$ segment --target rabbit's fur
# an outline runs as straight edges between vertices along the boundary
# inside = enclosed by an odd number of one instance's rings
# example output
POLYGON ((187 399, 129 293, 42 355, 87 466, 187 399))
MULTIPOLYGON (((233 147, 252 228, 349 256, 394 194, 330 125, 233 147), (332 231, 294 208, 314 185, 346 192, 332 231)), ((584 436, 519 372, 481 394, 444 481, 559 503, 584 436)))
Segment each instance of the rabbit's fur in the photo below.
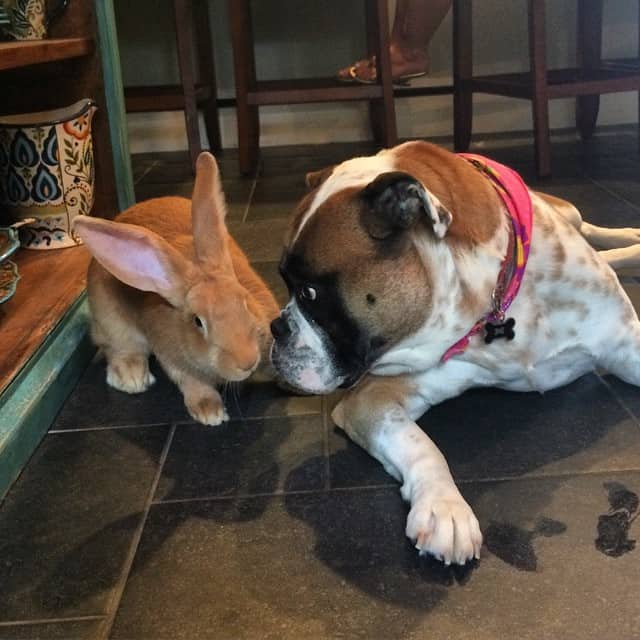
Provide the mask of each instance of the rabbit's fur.
POLYGON ((176 197, 158 198, 139 203, 120 214, 114 222, 85 216, 76 219, 75 229, 94 257, 89 267, 87 288, 91 314, 91 334, 107 358, 107 384, 130 394, 145 391, 155 380, 148 367, 148 356, 153 353, 167 374, 180 388, 189 414, 199 422, 215 426, 229 418, 215 385, 222 382, 244 380, 261 365, 268 369, 271 344, 269 322, 279 314, 279 307, 267 286, 251 267, 246 256, 227 231, 224 219, 226 211, 217 164, 210 154, 202 152, 197 162, 193 201, 176 197))

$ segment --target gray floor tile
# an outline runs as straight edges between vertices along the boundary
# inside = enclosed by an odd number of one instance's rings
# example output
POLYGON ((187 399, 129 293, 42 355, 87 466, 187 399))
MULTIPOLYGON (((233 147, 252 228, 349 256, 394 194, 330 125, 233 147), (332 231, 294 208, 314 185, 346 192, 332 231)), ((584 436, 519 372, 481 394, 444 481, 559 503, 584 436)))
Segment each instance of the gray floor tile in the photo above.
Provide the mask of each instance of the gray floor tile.
POLYGON ((261 178, 257 181, 255 190, 252 198, 247 221, 261 220, 275 218, 289 218, 297 203, 308 191, 304 182, 304 174, 296 172, 289 175, 269 178, 261 178))
POLYGON ((223 396, 228 413, 232 418, 241 419, 264 417, 282 417, 320 413, 322 400, 319 396, 296 394, 282 389, 273 381, 259 381, 251 379, 233 387, 223 388, 223 396))
POLYGON ((635 167, 619 171, 610 177, 596 177, 597 184, 632 204, 636 207, 640 208, 640 167, 635 167))
MULTIPOLYGON (((447 568, 419 557, 404 536, 406 508, 396 490, 349 491, 244 500, 159 505, 152 509, 114 627, 113 638, 148 637, 177 638, 413 638, 493 640, 497 638, 600 640, 604 638, 633 638, 639 623, 636 590, 640 558, 634 550, 615 557, 597 549, 599 518, 614 515, 608 498, 616 489, 632 497, 640 491, 640 474, 606 474, 580 477, 466 485, 463 490, 478 514, 488 542, 476 570, 447 568)), ((633 539, 639 525, 633 522, 626 534, 633 539)))
POLYGON ((197 424, 180 426, 176 431, 165 463, 155 499, 159 500, 272 493, 282 491, 285 487, 289 491, 317 490, 325 487, 324 433, 322 416, 316 415, 233 421, 215 428, 208 428, 197 424), (292 478, 291 471, 304 467, 304 472, 292 478))
POLYGON ((144 180, 135 185, 135 194, 137 202, 141 202, 149 199, 167 196, 177 196, 190 199, 193 191, 193 182, 171 183, 149 183, 144 180))
POLYGON ((56 622, 22 625, 0 626, 0 640, 93 640, 97 638, 100 626, 100 621, 94 620, 83 620, 79 621, 56 622))
MULTIPOLYGON (((543 396, 478 389, 433 408, 419 423, 443 450, 464 494, 478 515, 486 538, 481 562, 476 568, 452 569, 418 556, 403 534, 407 512, 395 483, 378 462, 334 429, 328 415, 340 393, 324 398, 290 395, 272 383, 254 381, 226 388, 225 401, 234 422, 215 429, 191 424, 178 389, 158 372, 159 383, 143 395, 129 396, 106 387, 103 363, 93 363, 53 425, 62 429, 178 423, 156 497, 147 521, 114 628, 113 638, 166 640, 221 638, 319 638, 508 640, 626 640, 636 637, 640 622, 637 594, 640 473, 640 395, 638 389, 605 375, 604 382, 592 375, 543 396)), ((168 428, 164 426, 49 434, 0 509, 0 621, 54 618, 103 614, 151 485, 168 428)), ((474 135, 474 149, 516 168, 533 187, 571 200, 596 224, 639 226, 637 130, 632 127, 600 130, 585 144, 572 132, 553 135, 553 178, 536 179, 532 139, 474 135)), ((229 227, 283 305, 289 296, 277 270, 289 213, 304 190, 304 174, 355 156, 375 153, 375 144, 346 144, 264 148, 257 178, 238 178, 237 151, 227 151, 218 158, 229 203, 229 227)), ((138 198, 180 193, 190 198, 193 180, 186 153, 134 157, 138 198)), ((0 638, 94 638, 96 621, 52 622, 41 625, 0 626, 0 638)), ((630 272, 624 282, 633 300, 640 299, 630 272)))
POLYGON ((255 270, 264 280, 267 285, 274 295, 279 304, 284 307, 288 301, 289 297, 287 287, 279 273, 278 268, 279 262, 273 261, 271 262, 259 262, 252 265, 255 270))
POLYGON ((241 223, 231 219, 227 225, 230 232, 252 262, 279 262, 284 245, 284 240, 288 225, 286 217, 253 221, 249 223, 241 223))
MULTIPOLYGON (((193 192, 193 181, 177 183, 148 182, 144 179, 135 186, 136 201, 140 202, 148 199, 167 196, 177 196, 191 199, 193 192)), ((252 184, 241 181, 234 180, 222 183, 227 206, 227 219, 242 220, 247 210, 252 184)))
MULTIPOLYGON (((157 381, 149 390, 139 394, 127 394, 112 388, 106 382, 106 362, 97 356, 90 365, 69 397, 51 427, 54 431, 73 429, 134 426, 178 422, 188 422, 192 420, 185 407, 182 395, 178 388, 166 375, 155 361, 151 359, 151 369, 157 381)), ((317 396, 296 395, 280 389, 276 383, 265 379, 260 381, 251 379, 240 383, 221 387, 220 391, 230 416, 237 418, 247 418, 315 414, 320 413, 321 399, 317 396)))
POLYGON ((108 430, 47 436, 3 502, 0 515, 0 621, 46 619, 62 617, 104 614, 112 591, 118 580, 154 478, 168 431, 164 426, 138 429, 108 430))
POLYGON ((638 423, 640 423, 640 392, 637 386, 628 384, 622 381, 610 374, 606 374, 604 377, 605 382, 611 389, 616 397, 620 400, 623 405, 633 416, 638 423))
POLYGON ((55 430, 96 427, 132 426, 165 423, 190 420, 179 389, 167 378, 155 361, 151 360, 151 369, 157 381, 151 388, 141 394, 128 394, 112 388, 106 382, 106 362, 97 356, 85 372, 77 385, 63 406, 51 428, 55 430))
POLYGON ((640 226, 640 209, 626 202, 594 183, 586 182, 565 181, 561 183, 541 187, 539 190, 567 200, 577 207, 586 221, 596 225, 617 227, 634 226, 640 226))
MULTIPOLYGON (((442 451, 456 479, 462 480, 575 473, 627 469, 640 469, 640 428, 608 390, 595 375, 588 375, 568 386, 542 394, 507 392, 495 389, 476 389, 434 407, 419 420, 420 425, 442 451)), ((341 433, 331 430, 329 439, 331 487, 378 485, 394 481, 379 466, 341 433)))

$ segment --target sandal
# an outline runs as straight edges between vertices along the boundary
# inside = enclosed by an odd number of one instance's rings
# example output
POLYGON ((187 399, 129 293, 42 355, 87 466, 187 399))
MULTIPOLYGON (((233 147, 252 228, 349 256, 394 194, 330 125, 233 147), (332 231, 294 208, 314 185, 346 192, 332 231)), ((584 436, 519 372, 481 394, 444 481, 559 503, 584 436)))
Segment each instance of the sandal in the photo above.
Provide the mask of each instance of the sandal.
MULTIPOLYGON (((368 84, 374 84, 377 80, 377 73, 375 55, 370 58, 361 60, 357 62, 349 67, 340 70, 336 75, 336 79, 341 82, 349 83, 368 84)), ((397 86, 409 86, 411 78, 412 79, 427 75, 427 71, 418 72, 405 74, 392 78, 393 84, 397 86)))

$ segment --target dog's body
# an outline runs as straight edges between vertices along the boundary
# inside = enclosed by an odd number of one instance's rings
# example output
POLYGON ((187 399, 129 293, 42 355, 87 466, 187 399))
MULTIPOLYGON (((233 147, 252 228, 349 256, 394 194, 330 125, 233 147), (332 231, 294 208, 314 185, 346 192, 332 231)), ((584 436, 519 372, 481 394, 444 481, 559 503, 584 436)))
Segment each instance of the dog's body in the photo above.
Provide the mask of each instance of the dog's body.
POLYGON ((441 452, 414 421, 432 406, 475 386, 495 386, 514 391, 544 391, 567 383, 599 366, 627 381, 640 385, 640 321, 611 267, 640 265, 640 231, 633 229, 607 230, 583 222, 577 209, 565 201, 530 191, 533 214, 530 255, 520 290, 506 313, 515 320, 516 338, 485 343, 482 333, 470 337, 467 349, 443 362, 443 355, 488 313, 509 245, 510 224, 503 202, 490 180, 464 159, 425 142, 407 143, 372 157, 352 159, 323 174, 296 211, 280 269, 293 297, 271 328, 276 339, 271 358, 281 376, 294 386, 317 393, 328 393, 340 386, 351 387, 334 411, 333 420, 383 464, 388 472, 402 482, 402 496, 411 503, 406 532, 419 549, 449 562, 463 563, 479 554, 482 538, 477 520, 456 487, 441 452), (596 252, 586 240, 604 250, 596 252))

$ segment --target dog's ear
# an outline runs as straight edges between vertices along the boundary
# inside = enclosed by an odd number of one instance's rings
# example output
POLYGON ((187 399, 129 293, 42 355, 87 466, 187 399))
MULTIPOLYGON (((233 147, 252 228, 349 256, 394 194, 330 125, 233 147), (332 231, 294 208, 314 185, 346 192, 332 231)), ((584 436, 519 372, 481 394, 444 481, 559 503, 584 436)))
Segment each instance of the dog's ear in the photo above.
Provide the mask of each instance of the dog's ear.
POLYGON ((320 170, 316 171, 308 172, 305 177, 305 182, 308 189, 312 190, 318 187, 330 176, 334 169, 336 165, 332 165, 320 170))
POLYGON ((409 229, 421 219, 427 221, 431 226, 436 237, 443 238, 447 232, 453 216, 433 194, 429 193, 421 183, 412 176, 404 172, 395 171, 381 174, 365 187, 361 194, 365 204, 364 213, 364 224, 369 234, 376 239, 383 239, 396 232, 409 229))

